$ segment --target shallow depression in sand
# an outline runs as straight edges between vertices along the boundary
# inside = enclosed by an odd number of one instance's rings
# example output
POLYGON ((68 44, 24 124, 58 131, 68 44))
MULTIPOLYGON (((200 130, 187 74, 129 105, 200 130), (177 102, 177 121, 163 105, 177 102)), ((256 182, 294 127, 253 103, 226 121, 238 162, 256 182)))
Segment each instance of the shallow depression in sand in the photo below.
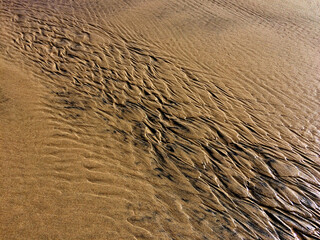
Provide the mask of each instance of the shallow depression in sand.
POLYGON ((113 0, 76 1, 68 0, 43 1, 29 0, 2 0, 0 7, 0 239, 320 239, 320 160, 320 86, 319 82, 320 66, 320 2, 315 0, 292 1, 180 0, 175 1, 113 0))

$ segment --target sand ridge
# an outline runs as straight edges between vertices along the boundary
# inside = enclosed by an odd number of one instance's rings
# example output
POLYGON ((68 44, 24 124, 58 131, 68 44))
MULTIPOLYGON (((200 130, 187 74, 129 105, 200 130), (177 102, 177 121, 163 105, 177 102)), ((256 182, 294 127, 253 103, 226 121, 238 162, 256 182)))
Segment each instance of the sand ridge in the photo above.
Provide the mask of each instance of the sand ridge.
POLYGON ((6 150, 1 153, 2 179, 11 183, 1 185, 3 209, 0 234, 6 239, 158 239, 319 239, 319 169, 319 49, 318 45, 319 29, 316 1, 293 2, 233 1, 100 1, 6 1, 1 2, 0 20, 1 24, 0 51, 5 62, 16 66, 17 70, 3 68, 1 78, 7 85, 1 85, 0 97, 1 131, 1 147, 6 150), (9 107, 7 99, 19 100, 22 93, 21 107, 9 107), (6 75, 24 69, 15 79, 6 75), (17 78, 24 82, 22 89, 15 88, 19 84, 17 78), (28 88, 28 84, 35 84, 38 88, 28 88), (23 144, 17 141, 23 135, 23 144), (16 134, 10 129, 20 129, 16 134))

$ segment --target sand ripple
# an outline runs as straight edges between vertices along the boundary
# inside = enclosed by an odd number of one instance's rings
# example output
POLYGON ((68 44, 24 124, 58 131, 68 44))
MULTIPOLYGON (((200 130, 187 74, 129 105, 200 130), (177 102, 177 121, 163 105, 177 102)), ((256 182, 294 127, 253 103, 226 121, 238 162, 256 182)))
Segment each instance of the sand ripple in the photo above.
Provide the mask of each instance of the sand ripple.
POLYGON ((319 3, 315 1, 206 1, 179 0, 171 2, 134 0, 130 1, 97 0, 93 1, 16 1, 2 0, 0 4, 0 50, 2 58, 0 66, 0 106, 1 182, 1 196, 0 237, 6 239, 320 239, 320 186, 319 57, 320 47, 319 3))

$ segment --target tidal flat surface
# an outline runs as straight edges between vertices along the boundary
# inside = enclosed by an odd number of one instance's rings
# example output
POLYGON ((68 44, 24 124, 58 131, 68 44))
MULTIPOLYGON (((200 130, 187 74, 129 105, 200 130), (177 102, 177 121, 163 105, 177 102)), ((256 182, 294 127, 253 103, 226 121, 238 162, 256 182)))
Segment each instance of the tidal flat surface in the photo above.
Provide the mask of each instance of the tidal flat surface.
POLYGON ((0 0, 0 239, 189 239, 284 239, 289 240, 320 239, 320 0, 178 0, 174 1, 156 0, 0 0))

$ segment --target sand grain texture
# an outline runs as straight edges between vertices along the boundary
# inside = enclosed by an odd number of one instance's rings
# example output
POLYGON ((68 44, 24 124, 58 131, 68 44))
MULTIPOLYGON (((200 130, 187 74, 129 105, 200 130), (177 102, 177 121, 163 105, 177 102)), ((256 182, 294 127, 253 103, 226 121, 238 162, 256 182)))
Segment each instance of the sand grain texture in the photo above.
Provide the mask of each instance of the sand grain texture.
POLYGON ((74 1, 70 0, 39 1, 34 0, 1 0, 0 5, 0 209, 0 239, 320 239, 320 159, 320 70, 320 2, 313 0, 292 1, 180 0, 175 1, 115 0, 74 1))

